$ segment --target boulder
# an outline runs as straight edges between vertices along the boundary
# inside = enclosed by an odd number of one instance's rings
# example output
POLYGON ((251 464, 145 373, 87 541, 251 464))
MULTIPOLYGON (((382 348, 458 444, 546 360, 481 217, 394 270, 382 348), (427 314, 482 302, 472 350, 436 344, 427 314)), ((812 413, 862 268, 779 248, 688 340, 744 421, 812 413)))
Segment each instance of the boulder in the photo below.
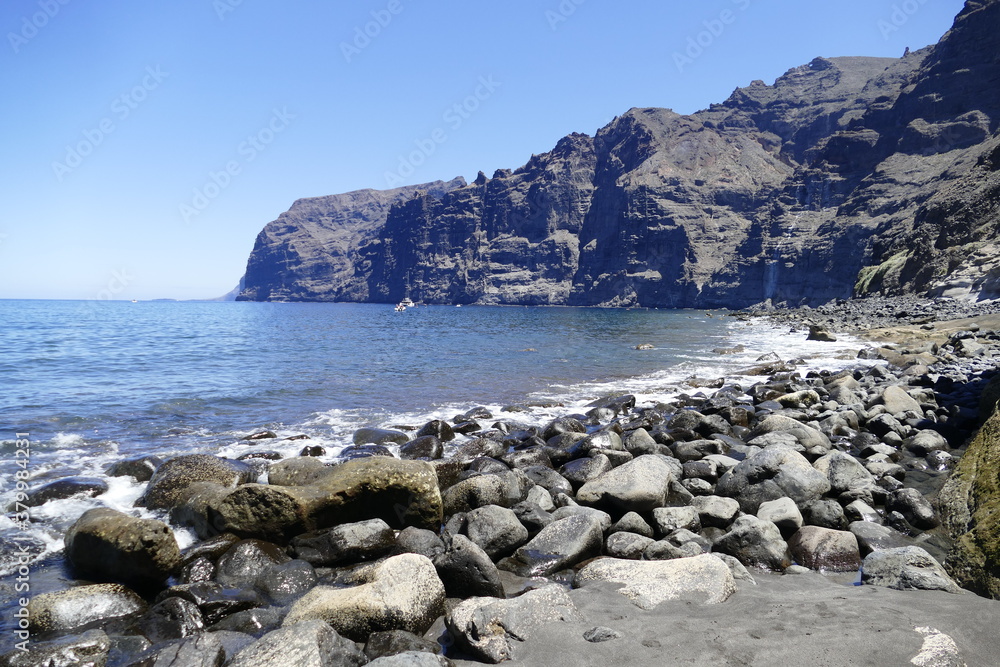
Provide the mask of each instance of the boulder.
POLYGON ((497 474, 482 474, 464 479, 445 490, 442 497, 445 515, 450 515, 461 512, 467 512, 477 508, 492 505, 503 507, 511 507, 526 499, 530 482, 522 471, 507 471, 497 474))
POLYGON ((498 569, 487 553, 464 535, 454 535, 447 549, 435 558, 433 563, 449 597, 460 598, 475 597, 504 597, 503 587, 498 569))
POLYGON ((794 560, 801 565, 817 571, 845 572, 857 570, 862 563, 857 539, 853 533, 814 526, 805 526, 795 533, 788 542, 788 548, 794 560))
POLYGON ((901 590, 939 590, 955 593, 963 592, 935 559, 922 548, 915 546, 903 547, 874 551, 865 557, 862 566, 862 583, 901 590))
POLYGON ((48 483, 29 491, 25 500, 19 504, 29 507, 39 506, 49 501, 78 497, 94 497, 107 492, 109 487, 105 481, 98 478, 82 477, 70 477, 48 483))
POLYGON ((528 541, 529 533, 513 510, 493 505, 489 505, 467 512, 464 530, 469 539, 481 548, 491 559, 496 560, 506 556, 528 541))
POLYGON ((720 559, 708 554, 688 558, 654 561, 637 561, 608 558, 597 559, 584 567, 576 576, 574 586, 581 587, 593 582, 604 581, 624 584, 619 592, 641 608, 652 609, 664 601, 681 599, 706 604, 719 604, 728 599, 737 589, 729 567, 720 559))
POLYGON ((334 468, 312 457, 294 457, 272 464, 268 470, 268 484, 275 486, 305 486, 314 483, 330 474, 334 468))
POLYGON ((417 459, 421 458, 430 459, 439 459, 443 456, 444 448, 441 439, 434 435, 417 436, 414 440, 400 446, 399 453, 400 457, 404 459, 417 459))
POLYGON ((237 542, 218 558, 215 579, 218 583, 229 588, 253 588, 262 574, 273 565, 285 563, 291 560, 286 553, 274 544, 258 540, 249 539, 237 542))
POLYGON ((160 465, 152 476, 143 495, 136 501, 136 505, 144 506, 150 509, 169 509, 183 501, 189 487, 196 482, 211 482, 222 486, 234 488, 241 484, 249 483, 256 479, 256 473, 253 467, 245 463, 203 454, 194 454, 175 457, 160 465))
POLYGON ((776 524, 783 535, 790 536, 800 529, 805 524, 801 511, 792 499, 787 497, 783 497, 775 500, 762 503, 759 507, 757 513, 758 518, 776 524))
POLYGON ((153 519, 141 519, 107 508, 97 508, 86 511, 69 529, 64 538, 66 556, 80 576, 97 581, 115 581, 142 588, 160 585, 181 566, 181 554, 173 534, 168 525, 153 519))
POLYGON ((514 555, 499 562, 498 567, 526 577, 539 576, 546 576, 600 554, 603 542, 603 531, 601 523, 596 517, 585 515, 577 515, 555 521, 544 528, 526 544, 515 551, 514 555))
POLYGON ((886 503, 886 511, 891 512, 897 511, 913 526, 920 529, 930 529, 936 527, 940 522, 932 504, 915 488, 902 488, 890 493, 886 503))
POLYGON ((180 639, 198 634, 204 631, 205 624, 198 606, 188 600, 179 597, 171 596, 153 605, 136 623, 136 628, 146 637, 154 643, 175 639, 180 639))
POLYGON ((915 434, 904 441, 904 446, 917 456, 926 456, 931 453, 936 452, 947 452, 950 448, 948 442, 938 431, 929 430, 919 430, 915 434))
POLYGON ((691 505, 682 507, 661 507, 653 510, 653 519, 654 525, 659 535, 664 536, 682 528, 696 532, 701 530, 702 525, 697 509, 691 505))
POLYGON ((696 510, 702 527, 726 528, 733 522, 740 511, 739 503, 734 499, 708 495, 710 496, 697 496, 692 499, 692 507, 696 510))
POLYGON ((857 539, 861 556, 863 557, 874 551, 903 547, 912 545, 912 540, 906 536, 892 528, 866 521, 855 521, 850 524, 848 529, 857 539))
POLYGON ((610 528, 610 532, 628 532, 652 538, 654 534, 653 530, 643 517, 637 513, 633 512, 627 513, 610 528))
POLYGON ((147 608, 146 602, 133 591, 119 584, 96 584, 75 587, 63 590, 35 595, 29 600, 28 609, 31 630, 39 633, 53 631, 66 631, 85 626, 94 622, 141 615, 147 608))
POLYGON ((359 667, 368 663, 368 659, 355 643, 341 636, 327 624, 319 620, 311 620, 288 625, 270 632, 242 650, 228 663, 228 667, 283 667, 291 665, 298 667, 359 667))
POLYGON ((625 532, 615 532, 608 537, 605 543, 605 553, 612 558, 638 560, 642 558, 644 552, 654 541, 651 537, 647 537, 633 533, 625 532))
POLYGON ((355 431, 353 435, 353 443, 357 445, 374 444, 378 445, 393 444, 405 444, 410 440, 409 436, 404 432, 386 429, 370 428, 362 428, 355 431))
POLYGON ((897 415, 907 412, 916 412, 919 416, 923 414, 920 404, 907 393, 901 386, 895 385, 891 385, 883 391, 880 401, 884 406, 887 413, 891 415, 897 415))
POLYGON ((172 667, 176 666, 193 667, 217 667, 223 664, 226 657, 225 648, 220 638, 214 633, 207 632, 190 637, 155 645, 145 652, 139 655, 130 665, 140 665, 144 667, 172 667))
POLYGON ((813 466, 827 477, 830 483, 832 494, 836 494, 874 488, 876 481, 870 472, 856 459, 848 454, 838 451, 832 451, 814 462, 813 466))
POLYGON ((84 667, 105 665, 112 646, 111 641, 105 631, 93 629, 76 636, 62 637, 48 641, 34 641, 26 642, 26 649, 14 648, 0 656, 0 665, 7 667, 32 667, 36 666, 59 667, 79 666, 84 667))
POLYGON ((791 564, 788 552, 788 547, 776 525, 752 515, 745 515, 736 520, 728 533, 720 537, 714 544, 714 550, 733 556, 746 566, 782 571, 791 564))
POLYGON ((451 425, 442 420, 432 420, 424 425, 416 434, 416 438, 428 436, 434 436, 444 443, 455 439, 455 433, 451 425))
POLYGON ((336 527, 299 535, 292 539, 290 546, 295 556, 315 566, 333 566, 377 559, 389 553, 395 545, 395 535, 389 525, 380 519, 371 519, 366 521, 342 524, 336 527))
POLYGON ((605 509, 623 512, 645 512, 664 505, 670 489, 670 483, 675 480, 673 467, 668 464, 659 455, 642 455, 585 483, 577 493, 576 498, 579 503, 605 509))
POLYGON ((134 478, 136 482, 144 482, 149 481, 156 470, 163 463, 159 457, 151 455, 138 455, 118 461, 110 465, 105 469, 105 473, 109 476, 115 477, 124 476, 130 476, 134 478))
POLYGON ((277 604, 287 604, 305 593, 317 584, 318 578, 312 565, 302 560, 297 559, 282 563, 274 564, 266 568, 256 579, 256 588, 277 604))
POLYGON ((356 641, 364 641, 372 632, 401 629, 420 634, 426 631, 443 610, 445 589, 431 561, 426 557, 415 554, 402 554, 356 570, 346 583, 356 585, 346 588, 318 585, 293 604, 283 623, 284 628, 306 620, 323 620, 340 634, 356 641))
POLYGON ((803 456, 787 445, 773 445, 749 456, 721 478, 715 488, 719 495, 736 499, 745 513, 754 514, 762 503, 788 496, 800 507, 819 498, 830 490, 830 483, 826 475, 815 469, 803 456))
POLYGON ((529 641, 543 624, 553 622, 581 622, 583 617, 562 586, 553 584, 532 590, 514 599, 473 598, 460 603, 446 615, 445 622, 449 632, 456 640, 457 644, 478 659, 494 664, 511 659, 517 642, 529 641))

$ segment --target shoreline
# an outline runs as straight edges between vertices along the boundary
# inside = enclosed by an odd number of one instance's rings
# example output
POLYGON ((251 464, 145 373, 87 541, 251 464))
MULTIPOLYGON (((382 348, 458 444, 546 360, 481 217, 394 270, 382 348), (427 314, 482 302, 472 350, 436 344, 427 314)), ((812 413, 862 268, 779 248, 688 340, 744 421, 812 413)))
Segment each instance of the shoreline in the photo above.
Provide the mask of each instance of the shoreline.
MULTIPOLYGON (((762 587, 753 589, 753 597, 775 587, 770 584, 774 576, 756 568, 763 564, 789 573, 775 581, 785 581, 793 572, 800 582, 813 581, 815 592, 824 588, 800 566, 785 567, 781 556, 742 553, 738 547, 725 544, 725 536, 735 531, 739 517, 758 515, 760 502, 734 483, 720 490, 727 474, 731 479, 744 460, 759 459, 766 450, 789 451, 787 461, 805 461, 816 471, 815 463, 826 457, 826 483, 835 482, 829 463, 850 457, 863 485, 836 487, 793 501, 802 515, 796 528, 794 517, 769 522, 780 529, 788 564, 794 559, 789 555, 793 538, 803 525, 853 535, 849 523, 885 524, 894 545, 920 545, 942 561, 949 545, 940 528, 913 526, 926 519, 926 508, 914 499, 899 517, 890 516, 887 502, 903 488, 918 488, 924 500, 932 499, 954 462, 950 452, 961 453, 975 423, 973 397, 994 367, 994 354, 1000 353, 993 322, 1000 326, 1000 317, 993 312, 958 320, 900 324, 854 332, 873 343, 891 343, 865 352, 889 364, 835 372, 809 372, 805 377, 781 359, 759 360, 763 373, 755 387, 734 388, 722 380, 717 387, 692 387, 674 405, 631 406, 627 397, 594 402, 588 414, 569 415, 515 430, 502 416, 467 413, 465 421, 442 425, 433 421, 415 433, 425 440, 418 448, 410 434, 375 433, 383 442, 359 442, 352 455, 401 454, 408 446, 411 450, 403 460, 415 460, 414 453, 433 454, 425 463, 434 471, 442 514, 441 531, 423 531, 423 542, 403 544, 402 533, 393 533, 390 551, 366 552, 353 562, 390 562, 399 557, 388 554, 421 554, 449 590, 447 629, 439 615, 421 632, 427 640, 457 642, 465 648, 448 652, 459 663, 476 654, 475 641, 464 635, 453 612, 459 598, 483 593, 499 582, 507 597, 543 583, 534 576, 564 584, 578 580, 581 572, 595 558, 668 564, 697 554, 724 553, 739 562, 725 561, 737 587, 730 595, 748 596, 747 567, 762 587), (570 535, 546 543, 566 557, 557 569, 532 560, 531 542, 523 539, 518 546, 490 551, 485 561, 487 539, 468 517, 493 513, 492 521, 513 516, 521 527, 529 530, 530 541, 559 522, 575 521, 576 529, 600 534, 599 544, 578 549, 570 535), (638 467, 637 461, 673 479, 656 502, 637 501, 610 481, 616 472, 638 467), (971 357, 944 348, 944 343, 970 339, 953 337, 975 321, 980 325, 974 338, 985 348, 971 357), (445 448, 447 432, 462 428, 476 438, 465 442, 451 459, 433 459, 445 448), (740 509, 722 518, 728 512, 697 498, 736 500, 740 509), (472 568, 482 579, 450 581, 457 571, 472 568), (778 423, 791 418, 797 425, 761 428, 766 419, 778 423), (875 438, 869 422, 890 426, 875 438), (909 409, 889 414, 890 399, 909 409), (598 494, 586 492, 587 485, 608 486, 598 494), (865 400, 846 402, 845 391, 865 400), (916 436, 934 443, 912 446, 916 436), (865 519, 865 505, 878 516, 865 519), (856 444, 851 434, 868 434, 856 444), (947 435, 937 440, 924 431, 947 435), (897 429, 887 418, 899 416, 897 429), (464 424, 475 423, 479 432, 464 424), (870 479, 856 469, 866 469, 870 479)), ((188 497, 173 504, 170 515, 200 527, 202 540, 183 554, 188 567, 195 559, 189 557, 214 539, 208 518, 234 493, 221 479, 206 480, 219 487, 200 500, 188 497)), ((282 610, 283 619, 319 584, 337 582, 356 566, 352 564, 309 563, 316 579, 296 597, 280 603, 260 592, 259 581, 251 585, 260 605, 254 609, 282 610)), ((847 303, 846 315, 839 315, 832 308, 780 312, 761 315, 770 321, 799 327, 821 320, 835 333, 859 311, 847 303)), ((132 612, 129 629, 149 628, 147 619, 161 605, 179 596, 185 600, 190 572, 157 586, 142 612, 132 612)), ((620 595, 595 587, 571 588, 570 600, 578 600, 582 615, 573 618, 598 618, 607 610, 621 606, 620 595)), ((545 644, 574 642, 565 633, 565 625, 548 624, 538 637, 523 644, 513 640, 513 664, 534 664, 545 644)), ((302 457, 270 465, 271 471, 305 476, 328 473, 302 457)), ((643 614, 647 629, 674 617, 676 603, 664 603, 643 614)), ((254 631, 240 625, 242 650, 267 631, 280 632, 273 616, 254 631)), ((776 584, 776 604, 781 596, 809 596, 812 584, 776 584)), ((253 535, 255 528, 232 520, 239 538, 266 538, 278 534, 270 528, 253 535)), ((968 627, 978 627, 974 610, 990 602, 939 604, 968 610, 968 627)), ((122 632, 122 622, 91 621, 95 627, 106 627, 105 636, 135 636, 122 632)), ((277 541, 284 554, 300 563, 307 551, 292 546, 294 541, 277 541)), ((82 637, 76 630, 49 628, 40 638, 82 637)), ((288 490, 312 486, 299 480, 289 486, 278 485, 282 497, 295 501, 299 496, 288 490)), ((908 595, 927 595, 892 591, 890 604, 906 608, 908 595)), ((129 655, 168 650, 167 639, 129 655)), ((989 655, 976 641, 962 655, 989 655)), ((817 558, 816 570, 824 555, 799 550, 794 558, 817 558)), ((226 551, 214 553, 208 562, 217 569, 226 551)), ((876 539, 868 535, 858 537, 860 559, 866 556, 863 541, 876 539)), ((606 645, 617 655, 623 649, 621 639, 606 645)), ((87 580, 102 580, 100 571, 87 571, 87 580)), ((323 532, 339 526, 302 525, 323 532)), ((638 656, 651 647, 644 643, 634 648, 638 656)), ((633 481, 644 483, 648 475, 637 473, 633 481)), ((198 605, 187 613, 206 615, 198 605)), ((725 603, 710 612, 724 615, 725 603)), ((246 477, 235 484, 237 491, 248 482, 246 477)), ((930 596, 952 596, 953 592, 941 592, 930 596)), ((274 561, 263 569, 285 565, 274 561)), ((202 631, 214 628, 202 620, 202 631)), ((194 641, 176 636, 175 643, 194 641)))

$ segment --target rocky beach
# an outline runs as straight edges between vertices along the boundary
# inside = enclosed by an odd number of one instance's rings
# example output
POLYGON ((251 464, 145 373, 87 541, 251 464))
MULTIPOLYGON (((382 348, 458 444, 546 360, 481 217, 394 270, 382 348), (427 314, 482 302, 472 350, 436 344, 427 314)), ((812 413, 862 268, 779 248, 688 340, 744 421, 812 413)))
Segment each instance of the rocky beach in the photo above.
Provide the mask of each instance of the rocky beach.
MULTIPOLYGON (((359 429, 333 465, 318 460, 307 442, 298 456, 282 457, 273 431, 246 434, 251 451, 236 460, 202 454, 121 459, 107 473, 149 482, 137 503, 162 521, 105 508, 87 510, 63 537, 73 585, 25 599, 26 642, 0 657, 8 665, 431 665, 493 663, 565 665, 642 664, 869 664, 988 665, 1000 646, 992 628, 997 596, 995 506, 995 360, 1000 351, 997 308, 988 304, 872 298, 807 309, 731 313, 751 324, 764 317, 788 327, 790 336, 830 340, 849 332, 869 339, 846 371, 801 371, 805 360, 785 359, 779 350, 740 372, 741 384, 724 378, 691 379, 689 390, 669 403, 646 403, 630 394, 610 394, 582 411, 532 425, 510 419, 526 406, 511 405, 496 414, 478 407, 447 420, 359 429), (180 526, 195 531, 199 540, 182 550, 174 536, 180 526)), ((99 493, 83 479, 65 479, 27 490, 19 502, 38 506, 55 499, 99 493)))

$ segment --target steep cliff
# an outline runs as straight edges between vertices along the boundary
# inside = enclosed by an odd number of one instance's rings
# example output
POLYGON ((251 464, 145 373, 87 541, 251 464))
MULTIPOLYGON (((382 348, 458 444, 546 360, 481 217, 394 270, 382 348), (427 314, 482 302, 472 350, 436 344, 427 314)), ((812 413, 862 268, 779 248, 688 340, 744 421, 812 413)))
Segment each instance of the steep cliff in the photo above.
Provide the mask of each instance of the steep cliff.
POLYGON ((744 306, 761 302, 814 303, 877 291, 896 293, 928 292, 966 298, 1000 297, 1000 264, 995 247, 1000 189, 1000 0, 969 1, 940 43, 897 59, 853 57, 818 59, 788 72, 769 86, 757 80, 722 103, 686 117, 665 109, 631 109, 591 137, 575 133, 515 171, 502 170, 467 185, 462 181, 302 200, 261 232, 249 262, 241 299, 395 302, 405 296, 431 303, 544 304, 677 307, 744 306))

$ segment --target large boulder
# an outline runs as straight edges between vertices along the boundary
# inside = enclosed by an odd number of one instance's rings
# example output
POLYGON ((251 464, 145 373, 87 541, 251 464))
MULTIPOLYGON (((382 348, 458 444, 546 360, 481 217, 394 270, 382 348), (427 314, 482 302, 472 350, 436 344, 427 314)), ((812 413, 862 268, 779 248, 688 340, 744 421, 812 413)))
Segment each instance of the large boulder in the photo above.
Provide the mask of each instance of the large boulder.
POLYGON ((603 558, 590 562, 576 575, 575 586, 581 587, 593 582, 604 581, 624 584, 619 592, 641 608, 650 609, 665 601, 681 599, 708 604, 719 604, 728 599, 736 590, 735 581, 728 565, 719 558, 708 554, 671 560, 641 561, 603 558))
POLYGON ((327 624, 319 620, 304 621, 273 630, 242 650, 228 663, 229 667, 284 667, 290 665, 298 667, 360 667, 368 662, 367 658, 355 643, 341 636, 327 624))
MULTIPOLYGON (((75 497, 94 497, 107 492, 109 488, 107 483, 103 479, 87 477, 70 477, 47 483, 28 492, 27 498, 19 504, 29 507, 36 507, 52 500, 57 500, 75 497)), ((7 511, 13 511, 12 507, 7 511)))
POLYGON ((464 530, 469 539, 481 548, 494 560, 507 556, 515 549, 528 541, 529 533, 513 510, 493 505, 489 505, 470 511, 466 516, 464 530))
POLYGON ((1000 477, 996 474, 1000 467, 1000 411, 993 411, 960 459, 950 478, 940 493, 937 501, 942 521, 956 541, 944 562, 948 572, 964 587, 984 596, 1000 599, 1000 477))
POLYGON ((95 508, 84 513, 68 530, 64 539, 66 556, 81 577, 99 581, 115 581, 142 588, 159 586, 181 565, 181 554, 174 535, 167 524, 157 520, 137 518, 108 508, 95 508))
POLYGON ((53 631, 67 631, 101 621, 125 617, 137 616, 147 610, 147 604, 135 592, 119 584, 96 584, 75 587, 64 590, 39 594, 32 597, 27 607, 32 630, 39 633, 53 631))
POLYGON ((820 472, 827 476, 831 486, 831 492, 837 494, 873 489, 876 484, 876 480, 868 470, 856 459, 848 454, 838 451, 832 451, 814 462, 813 466, 820 472))
POLYGON ((922 548, 915 546, 903 547, 874 551, 865 558, 862 565, 862 583, 901 590, 941 590, 953 593, 962 593, 961 588, 948 575, 943 567, 929 554, 922 548))
POLYGON ((257 474, 253 467, 245 463, 203 454, 194 454, 175 457, 160 465, 152 476, 143 495, 136 501, 136 505, 144 506, 150 509, 169 509, 181 503, 186 496, 189 487, 196 482, 210 482, 231 488, 256 480, 257 474))
POLYGON ((736 499, 745 513, 755 514, 762 503, 787 496, 793 500, 800 508, 821 497, 830 490, 830 483, 826 475, 814 468, 808 460, 788 445, 772 445, 746 458, 720 479, 716 487, 718 495, 736 499))
POLYGON ((354 571, 347 583, 356 585, 348 587, 317 586, 293 604, 283 623, 285 627, 304 621, 313 620, 325 621, 342 635, 356 641, 364 641, 372 632, 400 629, 422 635, 442 612, 445 598, 445 589, 430 559, 416 554, 402 554, 354 571))
POLYGON ((670 482, 675 481, 674 468, 658 455, 642 455, 587 482, 578 490, 576 497, 577 501, 583 504, 621 512, 645 512, 664 505, 670 489, 670 482))
POLYGON ((541 625, 551 622, 581 622, 583 618, 564 588, 558 585, 548 585, 508 600, 500 600, 492 598, 472 598, 459 604, 447 614, 445 620, 448 630, 460 646, 477 658, 490 663, 498 663, 511 658, 517 642, 523 642, 531 639, 541 625))
POLYGON ((717 539, 713 546, 714 550, 733 556, 746 566, 782 571, 791 564, 787 545, 775 524, 752 515, 745 515, 735 521, 729 532, 717 539))
POLYGON ((801 565, 817 571, 845 572, 858 570, 861 564, 858 540, 851 532, 841 531, 815 526, 805 526, 795 533, 788 542, 789 551, 796 562, 801 565))
POLYGON ((590 515, 580 514, 555 521, 544 528, 526 544, 516 550, 514 555, 499 562, 498 567, 526 577, 545 576, 574 565, 587 559, 600 555, 603 542, 603 529, 599 519, 590 515))
POLYGON ((297 536, 291 542, 291 547, 296 557, 318 566, 333 566, 375 559, 388 554, 395 544, 395 535, 389 525, 379 518, 365 521, 342 524, 334 527, 297 536))
POLYGON ((111 648, 111 641, 104 631, 95 629, 87 631, 77 636, 67 636, 47 641, 27 641, 22 645, 0 655, 0 665, 7 667, 31 667, 40 666, 49 667, 105 665, 111 648))
POLYGON ((449 597, 464 598, 472 596, 481 597, 505 597, 499 570, 486 552, 464 535, 455 535, 451 539, 447 549, 433 560, 435 567, 449 597))

